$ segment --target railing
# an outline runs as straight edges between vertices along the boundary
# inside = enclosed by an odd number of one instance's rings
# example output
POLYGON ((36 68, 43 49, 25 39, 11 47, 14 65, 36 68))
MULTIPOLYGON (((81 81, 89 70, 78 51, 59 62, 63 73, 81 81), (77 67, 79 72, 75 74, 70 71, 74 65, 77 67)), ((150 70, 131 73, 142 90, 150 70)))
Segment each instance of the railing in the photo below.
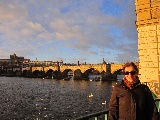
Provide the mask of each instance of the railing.
POLYGON ((73 120, 98 120, 99 119, 108 120, 108 115, 109 111, 107 110, 103 110, 105 111, 101 111, 96 113, 89 114, 84 116, 78 117, 80 118, 76 118, 73 120))
POLYGON ((160 98, 160 83, 158 82, 142 82, 142 84, 144 84, 148 86, 154 95, 153 96, 153 97, 158 98, 160 98))
POLYGON ((160 98, 156 98, 155 101, 155 103, 157 107, 159 113, 160 115, 160 98))
MULTIPOLYGON (((100 112, 94 113, 79 117, 80 118, 76 118, 73 120, 99 120, 97 119, 104 120, 108 120, 108 116, 109 112, 108 110, 104 110, 106 111, 102 111, 100 112)), ((160 114, 160 99, 156 98, 155 101, 159 114, 160 114)))

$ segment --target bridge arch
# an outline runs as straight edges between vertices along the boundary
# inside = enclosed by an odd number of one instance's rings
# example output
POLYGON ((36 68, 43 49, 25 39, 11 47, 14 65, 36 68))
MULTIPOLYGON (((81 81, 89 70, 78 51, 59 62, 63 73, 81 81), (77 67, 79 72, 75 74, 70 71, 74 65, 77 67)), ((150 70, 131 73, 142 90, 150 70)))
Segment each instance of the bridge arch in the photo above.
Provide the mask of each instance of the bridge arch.
POLYGON ((118 70, 122 69, 123 65, 124 64, 111 64, 111 72, 112 74, 118 70))
MULTIPOLYGON (((95 74, 93 75, 97 74, 98 75, 102 73, 100 72, 96 69, 95 68, 91 68, 87 70, 82 74, 82 77, 86 78, 90 78, 89 77, 90 74, 95 74)), ((103 71, 102 70, 102 72, 103 72, 103 71)))
POLYGON ((17 70, 14 72, 15 76, 21 76, 21 71, 19 70, 17 70))
POLYGON ((38 74, 39 70, 34 70, 33 73, 33 77, 38 77, 38 74))
POLYGON ((68 77, 68 73, 71 72, 72 72, 73 75, 74 71, 71 69, 66 69, 62 72, 61 73, 61 74, 63 78, 68 77))
POLYGON ((119 69, 115 71, 112 73, 115 75, 123 75, 122 69, 119 69))
POLYGON ((31 72, 32 71, 26 69, 22 71, 22 76, 27 77, 29 77, 29 75, 31 72))

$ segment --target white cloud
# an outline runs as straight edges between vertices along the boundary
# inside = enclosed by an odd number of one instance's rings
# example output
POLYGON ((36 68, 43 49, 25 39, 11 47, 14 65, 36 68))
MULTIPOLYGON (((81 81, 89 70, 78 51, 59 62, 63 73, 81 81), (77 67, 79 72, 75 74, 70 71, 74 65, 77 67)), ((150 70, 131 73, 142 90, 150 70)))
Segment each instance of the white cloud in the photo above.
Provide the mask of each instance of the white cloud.
MULTIPOLYGON (((74 61, 80 59, 83 61, 87 60, 90 61, 91 57, 108 57, 105 52, 110 52, 110 55, 116 58, 116 61, 120 61, 121 57, 119 54, 123 55, 128 54, 135 56, 137 55, 137 49, 135 49, 137 45, 137 35, 134 20, 135 22, 135 5, 133 1, 128 0, 124 0, 120 2, 119 0, 109 1, 110 3, 113 2, 118 6, 123 8, 121 15, 117 16, 114 14, 105 14, 105 11, 102 12, 100 8, 103 4, 103 0, 95 0, 91 1, 87 0, 82 0, 78 1, 72 0, 52 0, 54 1, 46 0, 47 1, 39 0, 31 0, 25 1, 17 0, 13 1, 5 0, 0 2, 0 43, 2 47, 0 49, 1 51, 5 51, 0 56, 2 58, 7 54, 8 56, 13 53, 16 53, 25 57, 34 58, 36 56, 39 58, 45 58, 45 55, 41 54, 45 52, 51 56, 59 58, 62 58, 67 61, 74 61), (66 52, 62 49, 69 49, 65 51, 69 51, 71 49, 75 49, 79 51, 79 55, 72 56, 73 58, 65 56, 55 56, 55 53, 61 51, 66 52), (51 49, 54 48, 54 52, 50 52, 51 49), (131 50, 130 53, 126 53, 126 49, 127 51, 131 50), (128 49, 126 46, 130 45, 132 43, 128 49), (116 32, 120 31, 121 33, 116 32)), ((132 59, 131 57, 125 59, 132 59)), ((60 52, 59 54, 64 54, 60 52)), ((113 6, 114 8, 117 6, 113 6)), ((69 55, 73 55, 72 53, 69 55)))

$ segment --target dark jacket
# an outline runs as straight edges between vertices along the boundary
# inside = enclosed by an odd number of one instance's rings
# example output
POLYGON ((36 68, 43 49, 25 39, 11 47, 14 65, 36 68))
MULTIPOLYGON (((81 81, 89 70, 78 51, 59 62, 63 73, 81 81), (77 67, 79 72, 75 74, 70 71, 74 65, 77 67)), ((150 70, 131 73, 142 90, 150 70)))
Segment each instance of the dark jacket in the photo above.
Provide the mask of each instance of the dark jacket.
POLYGON ((141 84, 140 82, 133 86, 133 89, 128 89, 124 83, 123 81, 120 83, 119 83, 113 87, 112 94, 110 99, 109 108, 109 120, 159 120, 158 117, 158 111, 155 104, 152 94, 148 86, 141 84))

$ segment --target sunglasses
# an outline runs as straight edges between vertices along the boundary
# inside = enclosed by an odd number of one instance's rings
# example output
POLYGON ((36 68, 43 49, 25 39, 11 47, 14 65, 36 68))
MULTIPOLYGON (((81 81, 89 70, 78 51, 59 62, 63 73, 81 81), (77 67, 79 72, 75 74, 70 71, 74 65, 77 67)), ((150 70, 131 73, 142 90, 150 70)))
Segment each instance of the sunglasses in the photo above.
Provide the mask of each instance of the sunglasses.
POLYGON ((134 71, 130 71, 132 72, 126 72, 123 74, 128 75, 129 75, 129 73, 132 75, 134 75, 138 72, 134 71))

